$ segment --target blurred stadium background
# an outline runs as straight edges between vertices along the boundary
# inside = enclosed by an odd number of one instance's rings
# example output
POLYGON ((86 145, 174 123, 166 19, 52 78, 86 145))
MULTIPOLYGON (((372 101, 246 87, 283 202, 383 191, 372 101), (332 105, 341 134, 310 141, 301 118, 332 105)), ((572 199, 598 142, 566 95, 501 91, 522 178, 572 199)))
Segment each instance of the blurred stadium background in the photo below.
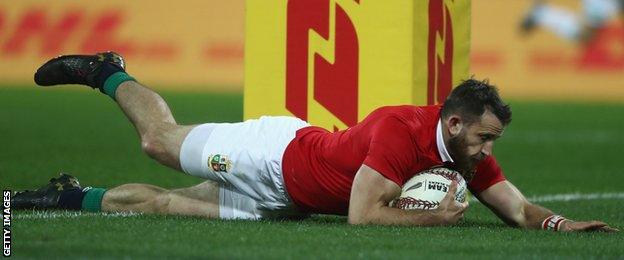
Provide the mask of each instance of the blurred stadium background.
MULTIPOLYGON (((75 1, 63 0, 48 2, 24 0, 0 2, 0 181, 2 188, 16 190, 36 187, 60 170, 75 173, 85 185, 108 187, 129 182, 145 182, 170 188, 197 183, 196 179, 162 168, 140 153, 139 143, 132 128, 110 100, 80 87, 36 89, 31 78, 37 67, 48 58, 61 54, 116 50, 126 57, 129 72, 143 83, 163 93, 181 123, 227 122, 243 120, 243 90, 245 69, 245 1, 190 0, 178 1, 75 1)), ((496 147, 496 153, 510 180, 529 196, 549 207, 573 218, 602 220, 623 229, 624 173, 620 164, 624 111, 624 22, 611 20, 590 43, 582 45, 563 40, 544 30, 538 30, 530 35, 520 33, 519 25, 533 1, 472 0, 469 75, 489 79, 498 86, 504 98, 510 101, 514 110, 514 121, 496 147)), ((554 234, 507 229, 480 204, 474 202, 465 222, 454 228, 405 229, 390 227, 347 227, 341 218, 318 216, 302 223, 212 221, 190 218, 26 212, 14 213, 14 256, 33 257, 196 257, 229 258, 257 257, 266 258, 412 258, 416 249, 418 257, 433 256, 482 258, 491 257, 621 258, 624 254, 622 234, 554 234), (449 241, 457 246, 448 248, 449 241)), ((557 4, 579 11, 580 0, 552 0, 557 4)))
MULTIPOLYGON (((149 9, 145 10, 145 2, 139 1, 126 2, 117 0, 84 4, 74 1, 61 0, 54 3, 44 3, 37 1, 3 2, 0 11, 0 76, 5 84, 31 84, 32 73, 43 60, 62 53, 89 52, 112 49, 117 50, 129 60, 129 70, 148 85, 158 89, 242 92, 244 72, 244 41, 245 1, 187 0, 181 4, 165 1, 157 1, 149 4, 149 9)), ((594 43, 584 46, 565 41, 542 29, 530 36, 523 36, 519 30, 519 24, 533 2, 518 0, 510 1, 472 0, 471 73, 481 77, 487 77, 498 84, 505 97, 513 99, 530 99, 601 100, 624 101, 621 73, 624 69, 624 27, 616 19, 602 30, 594 43)), ((580 0, 555 0, 550 2, 580 11, 580 0)))

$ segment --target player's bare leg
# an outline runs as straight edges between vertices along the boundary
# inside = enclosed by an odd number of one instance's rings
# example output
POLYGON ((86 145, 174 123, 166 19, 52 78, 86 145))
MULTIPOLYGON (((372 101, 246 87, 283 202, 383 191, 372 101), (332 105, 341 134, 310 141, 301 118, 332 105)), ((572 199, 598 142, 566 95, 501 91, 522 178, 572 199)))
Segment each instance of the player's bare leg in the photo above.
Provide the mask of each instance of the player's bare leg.
POLYGON ((32 209, 41 210, 52 209, 79 210, 91 212, 131 212, 166 215, 198 216, 210 218, 219 218, 219 186, 215 182, 209 181, 187 188, 169 190, 149 184, 126 184, 108 190, 89 187, 83 188, 76 177, 63 173, 58 177, 50 179, 49 183, 35 190, 29 190, 18 192, 12 197, 11 203, 14 209, 32 209))
POLYGON ((106 52, 93 55, 70 55, 60 56, 47 62, 39 68, 35 74, 35 82, 41 86, 51 86, 69 84, 82 84, 98 90, 116 100, 123 111, 135 127, 141 138, 143 150, 149 155, 161 163, 172 168, 180 170, 179 154, 182 141, 194 126, 181 126, 177 124, 164 100, 158 94, 146 87, 138 83, 129 75, 125 71, 125 61, 121 56, 113 52, 106 52))
MULTIPOLYGON (((60 56, 45 63, 35 73, 35 82, 41 86, 51 86, 69 84, 82 84, 98 90, 114 99, 135 127, 141 139, 143 150, 149 155, 164 165, 181 170, 179 156, 182 143, 184 139, 194 126, 179 126, 166 103, 160 95, 140 84, 132 77, 125 72, 125 62, 121 56, 111 51, 94 55, 70 55, 60 56)), ((14 197, 19 208, 52 209, 66 209, 92 211, 134 211, 150 213, 185 215, 196 215, 214 217, 218 217, 218 188, 212 181, 189 188, 169 191, 158 187, 144 184, 135 184, 123 185, 109 190, 98 188, 82 188, 75 177, 68 175, 61 175, 61 177, 51 179, 50 183, 34 191, 24 191, 14 197)))
POLYGON ((148 88, 134 81, 127 81, 120 84, 116 92, 116 100, 120 107, 135 127, 141 139, 142 149, 150 156, 166 166, 179 170, 181 170, 179 159, 180 149, 186 135, 191 131, 194 126, 186 126, 178 125, 165 101, 160 95, 148 88))
POLYGON ((219 214, 218 185, 213 182, 207 181, 195 186, 181 189, 169 190, 155 186, 146 184, 125 184, 109 190, 105 193, 102 202, 102 211, 109 212, 136 212, 167 215, 198 216, 212 218, 218 218, 219 214))

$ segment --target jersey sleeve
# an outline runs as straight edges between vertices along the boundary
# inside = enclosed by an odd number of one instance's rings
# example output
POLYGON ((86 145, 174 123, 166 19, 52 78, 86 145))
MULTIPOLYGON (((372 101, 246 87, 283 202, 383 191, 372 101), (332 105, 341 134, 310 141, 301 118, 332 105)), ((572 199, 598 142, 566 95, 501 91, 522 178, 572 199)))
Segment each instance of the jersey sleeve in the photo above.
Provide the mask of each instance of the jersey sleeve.
POLYGON ((372 137, 370 141, 368 152, 363 163, 372 168, 388 179, 401 186, 405 183, 406 177, 411 171, 412 166, 416 159, 417 159, 414 150, 412 138, 408 126, 397 117, 391 116, 383 119, 376 126, 371 133, 372 137))
POLYGON ((468 185, 470 189, 473 193, 479 193, 485 190, 493 185, 506 179, 503 173, 494 156, 488 156, 487 158, 478 164, 475 175, 468 185))

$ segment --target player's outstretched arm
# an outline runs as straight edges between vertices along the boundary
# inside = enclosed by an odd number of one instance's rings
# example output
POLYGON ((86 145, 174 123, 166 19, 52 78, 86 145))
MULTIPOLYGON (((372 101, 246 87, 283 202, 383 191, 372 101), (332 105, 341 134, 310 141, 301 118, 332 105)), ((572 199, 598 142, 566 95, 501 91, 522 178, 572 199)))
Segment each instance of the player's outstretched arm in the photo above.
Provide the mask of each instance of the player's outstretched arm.
POLYGON ((401 189, 397 184, 389 180, 375 170, 365 165, 362 165, 355 177, 352 187, 349 206, 348 218, 349 224, 368 224, 391 225, 411 225, 424 226, 447 225, 455 224, 463 217, 463 213, 468 207, 467 203, 461 204, 455 201, 451 194, 455 194, 458 185, 454 181, 447 195, 441 202, 439 207, 434 210, 405 210, 389 207, 388 205, 390 201, 400 195, 401 189))
POLYGON ((567 219, 555 214, 550 210, 535 204, 530 203, 514 185, 507 181, 503 181, 494 185, 477 195, 480 201, 486 205, 505 222, 510 226, 535 229, 544 229, 560 231, 605 231, 607 232, 620 231, 614 228, 609 227, 606 223, 598 221, 575 221, 567 219))

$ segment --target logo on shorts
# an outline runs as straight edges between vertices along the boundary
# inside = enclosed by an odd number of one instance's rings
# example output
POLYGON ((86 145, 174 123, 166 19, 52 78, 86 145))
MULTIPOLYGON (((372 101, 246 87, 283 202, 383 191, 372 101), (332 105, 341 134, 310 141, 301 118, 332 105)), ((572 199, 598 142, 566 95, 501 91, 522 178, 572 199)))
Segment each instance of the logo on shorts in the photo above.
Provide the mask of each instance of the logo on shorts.
POLYGON ((230 168, 231 168, 231 162, 227 157, 227 156, 219 154, 214 154, 216 155, 209 155, 208 166, 215 172, 223 172, 227 173, 230 168))

